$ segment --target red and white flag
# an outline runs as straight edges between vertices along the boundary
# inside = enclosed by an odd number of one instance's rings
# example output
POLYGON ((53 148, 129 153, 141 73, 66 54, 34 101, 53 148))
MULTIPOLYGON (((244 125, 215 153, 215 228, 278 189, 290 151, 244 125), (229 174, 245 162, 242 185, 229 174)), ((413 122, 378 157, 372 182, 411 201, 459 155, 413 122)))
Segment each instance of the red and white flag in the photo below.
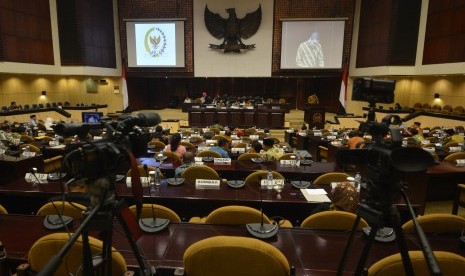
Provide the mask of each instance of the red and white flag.
POLYGON ((342 73, 341 87, 340 90, 339 100, 345 111, 346 107, 346 91, 347 85, 348 73, 347 69, 343 68, 342 73))
POLYGON ((123 64, 122 71, 122 87, 123 105, 123 111, 125 111, 128 107, 129 105, 128 92, 126 78, 126 68, 123 64))

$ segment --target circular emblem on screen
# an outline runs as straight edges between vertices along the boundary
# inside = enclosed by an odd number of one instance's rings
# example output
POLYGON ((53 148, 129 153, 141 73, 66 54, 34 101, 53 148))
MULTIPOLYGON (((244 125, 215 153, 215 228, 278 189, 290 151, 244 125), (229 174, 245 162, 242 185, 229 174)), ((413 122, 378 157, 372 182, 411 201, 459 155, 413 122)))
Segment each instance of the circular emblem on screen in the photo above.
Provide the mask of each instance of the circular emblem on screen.
POLYGON ((144 40, 145 49, 148 54, 152 57, 160 57, 164 52, 166 48, 167 43, 166 42, 166 37, 164 33, 161 29, 153 27, 149 29, 146 33, 144 40))
POLYGON ((322 121, 322 117, 320 113, 315 113, 313 116, 313 123, 321 123, 322 121))

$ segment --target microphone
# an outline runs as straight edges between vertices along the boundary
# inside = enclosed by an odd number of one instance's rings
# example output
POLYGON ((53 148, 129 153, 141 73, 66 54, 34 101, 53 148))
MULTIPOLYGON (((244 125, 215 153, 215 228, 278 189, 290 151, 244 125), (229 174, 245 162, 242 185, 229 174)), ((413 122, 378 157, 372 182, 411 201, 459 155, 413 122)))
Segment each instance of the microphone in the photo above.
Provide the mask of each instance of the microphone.
POLYGON ((278 230, 278 224, 264 224, 263 200, 262 194, 261 183, 262 177, 260 176, 257 178, 259 179, 260 201, 261 222, 259 223, 252 223, 246 224, 246 226, 248 233, 252 235, 254 237, 261 239, 265 239, 273 237, 277 234, 278 230))
MULTIPOLYGON (((62 215, 62 213, 64 209, 64 202, 63 204, 61 212, 60 213, 57 207, 53 201, 49 201, 53 206, 57 214, 58 215, 49 215, 45 216, 43 223, 44 227, 49 230, 57 230, 63 228, 68 229, 71 225, 73 218, 68 216, 62 215)), ((30 168, 29 172, 32 174, 37 181, 38 185, 39 188, 43 190, 40 184, 42 183, 40 181, 36 174, 36 169, 34 168, 30 168)))
MULTIPOLYGON (((159 232, 163 230, 168 226, 170 221, 168 219, 156 218, 155 213, 153 201, 154 200, 151 200, 151 205, 152 217, 150 218, 140 218, 139 221, 139 226, 143 232, 154 233, 159 232)), ((146 164, 144 164, 143 167, 146 174, 148 177, 148 169, 146 164)), ((151 188, 149 188, 149 195, 151 199, 152 199, 152 197, 151 188)))

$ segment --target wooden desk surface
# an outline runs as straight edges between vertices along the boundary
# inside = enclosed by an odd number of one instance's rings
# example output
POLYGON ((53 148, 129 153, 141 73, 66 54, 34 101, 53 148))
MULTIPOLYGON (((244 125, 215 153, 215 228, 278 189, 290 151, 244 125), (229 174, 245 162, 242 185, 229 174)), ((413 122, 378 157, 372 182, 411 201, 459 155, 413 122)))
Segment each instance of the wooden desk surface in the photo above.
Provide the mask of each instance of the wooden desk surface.
MULTIPOLYGON (((293 228, 289 229, 281 228, 277 236, 266 241, 280 250, 287 258, 291 266, 295 266, 297 275, 334 275, 339 263, 348 238, 347 232, 317 230, 293 228)), ((167 267, 183 267, 182 257, 185 251, 191 244, 206 238, 220 235, 235 236, 249 236, 244 226, 227 226, 181 223, 183 224, 170 224, 169 228, 163 232, 152 234, 145 233, 137 242, 152 265, 167 267)), ((8 260, 14 264, 26 262, 29 249, 34 242, 41 237, 53 232, 42 227, 42 218, 33 216, 2 215, 0 219, 0 236, 7 252, 8 260)), ((433 250, 450 251, 465 257, 465 249, 461 248, 458 241, 458 235, 429 235, 428 239, 433 250)), ((366 267, 385 257, 399 252, 397 242, 385 243, 374 242, 366 263, 366 267)), ((117 231, 113 233, 113 247, 120 251, 130 268, 138 265, 125 237, 117 231)), ((353 273, 366 240, 360 233, 356 233, 345 270, 346 273, 353 273)), ((406 234, 406 240, 409 250, 420 250, 420 246, 415 235, 406 234)), ((120 225, 115 221, 115 227, 121 229, 120 225)), ((78 223, 74 223, 74 230, 78 223)))

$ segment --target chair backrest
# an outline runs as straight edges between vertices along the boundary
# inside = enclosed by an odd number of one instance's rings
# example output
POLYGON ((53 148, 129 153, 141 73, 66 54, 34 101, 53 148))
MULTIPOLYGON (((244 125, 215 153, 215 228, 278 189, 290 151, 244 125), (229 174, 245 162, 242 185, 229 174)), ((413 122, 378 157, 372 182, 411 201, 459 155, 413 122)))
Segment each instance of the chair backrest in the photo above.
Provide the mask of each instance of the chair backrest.
POLYGON ((295 153, 287 153, 280 156, 278 160, 280 161, 281 160, 297 160, 301 157, 297 156, 299 155, 295 153))
POLYGON ((34 142, 34 138, 31 136, 24 134, 22 134, 20 139, 21 141, 26 143, 30 143, 34 142))
MULTIPOLYGON (((181 222, 181 219, 178 214, 169 208, 161 205, 155 204, 143 204, 142 206, 141 213, 141 217, 139 218, 152 218, 154 213, 156 218, 160 218, 167 219, 171 222, 173 223, 177 223, 181 222)), ((132 213, 135 218, 137 218, 137 213, 136 215, 137 210, 136 205, 133 205, 129 207, 130 212, 132 213)))
POLYGON ((189 142, 185 142, 183 141, 179 143, 184 146, 185 146, 186 150, 188 151, 195 152, 196 150, 196 149, 195 145, 189 142))
POLYGON ((255 128, 249 128, 244 131, 245 135, 251 135, 255 134, 256 130, 255 128))
POLYGON ((78 203, 72 202, 72 203, 65 201, 66 202, 60 201, 53 201, 47 203, 40 208, 37 212, 37 216, 40 216, 55 215, 59 214, 71 217, 78 219, 82 219, 83 217, 83 213, 86 209, 86 207, 85 206, 78 203))
MULTIPOLYGON (((30 265, 32 271, 41 271, 52 257, 57 254, 62 247, 68 242, 69 238, 68 233, 53 233, 42 237, 33 244, 28 254, 28 262, 30 265)), ((83 247, 82 236, 80 236, 68 252, 55 272, 54 275, 68 275, 82 269, 83 257, 83 247)), ((123 275, 126 271, 126 263, 122 255, 113 248, 112 249, 112 275, 123 275)), ((92 256, 102 253, 103 242, 93 237, 89 236, 89 243, 92 256)))
MULTIPOLYGON (((147 166, 147 171, 145 170, 143 165, 138 165, 138 169, 139 171, 140 177, 148 177, 148 172, 157 170, 156 169, 156 168, 152 166, 147 166)), ((131 177, 131 175, 132 169, 129 169, 126 175, 127 177, 131 177)))
MULTIPOLYGON (((259 170, 248 175, 246 179, 245 180, 246 183, 258 183, 259 181, 259 177, 261 177, 261 179, 266 179, 267 177, 268 171, 264 170, 259 170)), ((274 179, 285 179, 283 175, 278 172, 274 171, 271 171, 274 179)))
POLYGON ((341 182, 346 181, 347 177, 349 177, 349 175, 344 173, 334 172, 330 172, 332 173, 326 173, 322 175, 321 175, 316 179, 313 182, 313 184, 329 184, 332 182, 341 182))
POLYGON ((204 139, 202 137, 194 136, 195 137, 190 137, 189 141, 191 141, 189 142, 195 145, 202 144, 200 143, 204 142, 204 139))
MULTIPOLYGON (((371 276, 405 275, 404 265, 402 259, 401 254, 399 253, 384 258, 372 265, 368 270, 368 275, 371 276)), ((438 251, 434 251, 433 253, 441 269, 442 275, 462 275, 465 270, 465 258, 459 255, 450 252, 438 251)), ((426 262, 422 251, 408 251, 412 264, 414 275, 430 275, 429 269, 426 262)))
POLYGON ((183 260, 186 274, 190 276, 215 276, 219 275, 226 276, 234 275, 249 276, 285 276, 290 275, 290 266, 285 256, 275 247, 263 241, 254 238, 231 236, 217 236, 202 240, 191 245, 184 253, 183 260))
POLYGON ((23 152, 24 149, 27 145, 29 148, 31 153, 32 152, 37 153, 37 154, 41 153, 40 147, 39 149, 37 146, 30 144, 24 144, 20 147, 20 151, 23 152))
POLYGON ((451 112, 452 110, 452 106, 448 105, 446 105, 443 107, 443 111, 444 110, 451 112))
POLYGON ((215 128, 213 127, 209 129, 211 130, 209 131, 211 131, 216 135, 220 133, 220 129, 219 128, 215 128))
POLYGON ((44 159, 44 173, 48 173, 60 170, 61 168, 63 157, 62 155, 58 155, 47 159, 44 159))
POLYGON ((170 151, 165 151, 164 150, 163 155, 167 157, 168 158, 163 161, 165 163, 171 163, 180 165, 184 163, 183 162, 179 156, 175 153, 170 151))
MULTIPOLYGON (((301 223, 301 228, 310 228, 326 230, 332 230, 351 231, 356 218, 356 215, 352 213, 343 211, 322 211, 324 212, 319 212, 308 217, 301 223)), ((359 230, 363 228, 368 226, 365 220, 361 219, 358 225, 359 230)))
POLYGON ((443 145, 444 148, 452 147, 456 147, 458 146, 458 142, 450 141, 443 145))
POLYGON ((232 147, 232 149, 237 148, 245 148, 247 147, 247 143, 243 142, 240 142, 238 143, 232 147))
POLYGON ((259 158, 261 157, 260 154, 256 153, 244 153, 240 155, 239 155, 237 159, 238 161, 251 160, 253 158, 259 158))
MULTIPOLYGON (((438 213, 434 214, 430 214, 417 217, 418 222, 425 233, 462 233, 463 230, 465 230, 465 218, 457 215, 447 214, 441 214, 438 213)), ((412 219, 403 224, 402 227, 403 231, 407 233, 413 233, 415 230, 414 225, 412 219)))
POLYGON ((207 166, 203 165, 199 166, 191 166, 187 168, 182 172, 181 176, 187 180, 189 181, 193 181, 197 179, 220 179, 220 178, 217 172, 213 169, 207 166))
POLYGON ((208 157, 221 158, 221 154, 215 151, 210 150, 206 150, 201 152, 200 152, 195 156, 200 157, 208 157))
POLYGON ((0 206, 0 214, 8 214, 7 210, 1 205, 0 206))
MULTIPOLYGON (((231 205, 218 208, 212 211, 205 219, 205 223, 225 225, 244 225, 250 223, 257 223, 261 222, 261 212, 258 210, 250 207, 244 206, 231 205)), ((273 223, 264 213, 263 215, 264 223, 273 223)))
POLYGON ((464 113, 465 111, 464 107, 462 106, 457 106, 452 110, 459 113, 464 113))
POLYGON ((444 161, 451 162, 453 162, 458 159, 465 159, 465 152, 454 152, 456 153, 452 153, 448 155, 444 158, 444 161))
POLYGON ((160 151, 164 150, 165 146, 166 146, 163 142, 155 140, 148 142, 148 146, 153 148, 156 151, 160 151))

